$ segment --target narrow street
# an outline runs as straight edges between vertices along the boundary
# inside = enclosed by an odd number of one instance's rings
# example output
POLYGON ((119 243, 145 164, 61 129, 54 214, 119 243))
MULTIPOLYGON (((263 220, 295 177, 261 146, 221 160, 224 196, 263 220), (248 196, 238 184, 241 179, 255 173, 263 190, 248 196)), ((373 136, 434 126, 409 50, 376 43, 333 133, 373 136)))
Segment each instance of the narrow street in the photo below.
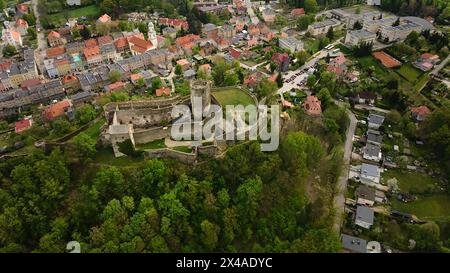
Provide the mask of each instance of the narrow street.
MULTIPOLYGON (((354 114, 348 109, 346 111, 350 119, 350 123, 346 134, 346 138, 344 146, 344 157, 343 168, 336 187, 336 194, 334 198, 334 205, 335 219, 333 228, 339 235, 341 226, 342 226, 344 209, 345 207, 345 194, 347 186, 350 162, 353 144, 353 139, 356 128, 357 120, 354 114)), ((342 106, 342 103, 338 101, 335 101, 336 104, 342 106)))
POLYGON ((38 47, 35 51, 35 57, 38 68, 41 74, 43 74, 44 70, 44 66, 43 61, 44 55, 43 57, 44 52, 47 47, 47 41, 42 27, 40 21, 41 14, 39 13, 38 6, 38 1, 40 0, 31 0, 31 1, 36 19, 37 42, 38 47))

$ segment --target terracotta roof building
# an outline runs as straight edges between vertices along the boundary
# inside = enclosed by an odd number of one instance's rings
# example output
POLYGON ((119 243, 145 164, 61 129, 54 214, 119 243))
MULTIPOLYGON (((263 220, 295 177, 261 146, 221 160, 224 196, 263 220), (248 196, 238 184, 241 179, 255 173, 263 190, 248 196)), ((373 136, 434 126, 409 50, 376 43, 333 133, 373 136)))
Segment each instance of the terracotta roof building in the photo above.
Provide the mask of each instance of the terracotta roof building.
POLYGON ((411 110, 412 116, 415 120, 420 121, 421 121, 425 120, 426 116, 428 116, 431 112, 431 110, 426 106, 420 106, 418 107, 413 107, 411 110))
POLYGON ((54 120, 55 118, 63 116, 66 112, 72 105, 70 101, 71 100, 66 99, 66 100, 61 101, 47 107, 43 112, 43 116, 44 120, 49 121, 54 120))
POLYGON ((304 103, 303 104, 304 109, 307 115, 320 115, 321 113, 321 103, 319 99, 317 97, 313 96, 307 96, 307 97, 304 103))
POLYGON ((17 121, 15 124, 15 133, 18 134, 30 128, 31 128, 32 124, 33 123, 31 119, 22 119, 24 120, 17 121))
POLYGON ((155 48, 151 42, 137 37, 135 36, 133 36, 130 40, 129 38, 130 49, 133 55, 137 55, 145 53, 145 52, 155 48))

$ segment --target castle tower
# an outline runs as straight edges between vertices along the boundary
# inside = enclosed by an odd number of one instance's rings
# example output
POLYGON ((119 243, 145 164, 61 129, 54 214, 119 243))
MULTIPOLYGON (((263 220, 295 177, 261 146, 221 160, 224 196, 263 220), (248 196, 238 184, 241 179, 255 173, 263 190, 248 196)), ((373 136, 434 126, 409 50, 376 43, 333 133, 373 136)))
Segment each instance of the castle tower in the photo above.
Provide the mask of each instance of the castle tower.
POLYGON ((205 80, 192 80, 190 85, 191 103, 193 111, 195 111, 195 109, 200 109, 204 112, 209 110, 211 102, 211 81, 205 80), (193 100, 196 98, 201 98, 201 108, 196 104, 200 101, 198 100, 193 100))
POLYGON ((155 29, 154 28, 154 24, 150 21, 148 24, 148 39, 152 44, 155 49, 158 47, 158 43, 155 29))

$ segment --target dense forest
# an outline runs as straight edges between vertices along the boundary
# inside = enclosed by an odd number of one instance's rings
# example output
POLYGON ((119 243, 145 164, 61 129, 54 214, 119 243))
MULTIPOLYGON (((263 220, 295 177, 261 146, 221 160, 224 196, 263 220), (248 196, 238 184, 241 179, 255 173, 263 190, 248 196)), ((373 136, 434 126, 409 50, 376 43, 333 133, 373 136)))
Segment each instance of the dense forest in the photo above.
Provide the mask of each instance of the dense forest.
POLYGON ((312 203, 305 193, 305 182, 326 155, 322 143, 316 137, 300 132, 291 132, 284 137, 278 152, 262 153, 258 142, 249 142, 231 147, 223 158, 203 160, 193 168, 171 160, 143 160, 127 166, 113 166, 97 164, 89 160, 77 160, 57 147, 48 154, 38 151, 23 158, 14 158, 0 162, 0 252, 64 252, 67 242, 74 240, 80 241, 82 252, 188 252, 211 251, 241 252, 245 251, 266 252, 338 252, 341 248, 338 235, 331 231, 331 214, 328 208, 330 201, 320 197, 312 203))

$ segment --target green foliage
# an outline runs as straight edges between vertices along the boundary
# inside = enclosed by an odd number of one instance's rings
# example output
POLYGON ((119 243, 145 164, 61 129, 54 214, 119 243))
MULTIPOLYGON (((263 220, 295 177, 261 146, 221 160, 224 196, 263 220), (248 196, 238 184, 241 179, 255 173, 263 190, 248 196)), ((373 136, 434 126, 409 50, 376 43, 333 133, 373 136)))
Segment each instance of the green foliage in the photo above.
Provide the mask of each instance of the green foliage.
POLYGON ((89 104, 85 104, 77 109, 76 112, 76 118, 80 124, 85 124, 95 119, 95 118, 97 114, 93 106, 89 104))
POLYGON ((314 15, 306 14, 308 15, 303 15, 298 18, 297 21, 297 28, 301 31, 303 31, 307 29, 309 25, 313 23, 314 21, 314 15))
POLYGON ((80 134, 75 137, 74 137, 73 141, 76 148, 76 151, 81 161, 84 162, 94 156, 96 152, 96 143, 94 139, 93 139, 88 135, 84 133, 80 133, 80 134))
POLYGON ((2 54, 3 52, 3 56, 7 57, 11 57, 17 54, 18 53, 16 48, 12 45, 10 44, 6 44, 3 49, 2 54))
POLYGON ((175 67, 175 73, 177 76, 181 76, 183 73, 182 66, 179 64, 178 63, 175 67))
POLYGON ((109 80, 113 83, 118 82, 121 78, 121 73, 115 70, 114 70, 110 72, 109 73, 109 80))
POLYGON ((120 152, 126 155, 133 157, 138 157, 142 156, 143 152, 143 151, 136 150, 130 138, 120 143, 118 143, 119 149, 120 152))

